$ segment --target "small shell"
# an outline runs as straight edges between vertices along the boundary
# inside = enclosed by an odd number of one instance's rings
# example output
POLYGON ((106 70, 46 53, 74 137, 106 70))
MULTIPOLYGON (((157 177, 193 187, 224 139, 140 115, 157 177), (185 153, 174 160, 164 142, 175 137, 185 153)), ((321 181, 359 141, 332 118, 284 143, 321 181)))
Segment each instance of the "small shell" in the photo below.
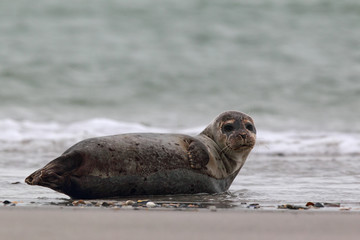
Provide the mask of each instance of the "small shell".
POLYGON ((132 205, 136 203, 132 200, 127 200, 125 203, 125 205, 132 205))
POLYGON ((351 207, 341 207, 338 209, 343 211, 345 210, 348 211, 346 210, 351 210, 351 207))
POLYGON ((156 204, 153 202, 147 202, 146 205, 147 208, 151 208, 156 207, 156 204))

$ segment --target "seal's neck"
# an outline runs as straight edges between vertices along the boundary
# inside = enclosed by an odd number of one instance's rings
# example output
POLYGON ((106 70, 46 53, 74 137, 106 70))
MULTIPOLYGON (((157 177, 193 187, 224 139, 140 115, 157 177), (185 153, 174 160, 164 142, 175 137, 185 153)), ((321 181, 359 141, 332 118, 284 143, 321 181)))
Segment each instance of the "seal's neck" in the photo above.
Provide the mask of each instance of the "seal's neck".
POLYGON ((229 154, 224 153, 226 152, 221 152, 222 156, 221 157, 223 160, 224 165, 228 174, 232 174, 233 172, 238 171, 241 169, 244 164, 249 153, 247 152, 248 153, 233 154, 235 153, 229 154))
POLYGON ((206 144, 207 150, 210 154, 209 154, 213 161, 218 163, 214 164, 220 169, 223 169, 222 171, 220 170, 220 172, 226 172, 226 175, 229 175, 235 172, 240 170, 244 163, 248 154, 248 152, 245 156, 242 152, 241 156, 231 153, 230 154, 220 148, 214 140, 209 136, 205 134, 202 133, 197 136, 202 142, 206 142, 210 144, 206 144), (213 147, 208 147, 211 146, 213 147))

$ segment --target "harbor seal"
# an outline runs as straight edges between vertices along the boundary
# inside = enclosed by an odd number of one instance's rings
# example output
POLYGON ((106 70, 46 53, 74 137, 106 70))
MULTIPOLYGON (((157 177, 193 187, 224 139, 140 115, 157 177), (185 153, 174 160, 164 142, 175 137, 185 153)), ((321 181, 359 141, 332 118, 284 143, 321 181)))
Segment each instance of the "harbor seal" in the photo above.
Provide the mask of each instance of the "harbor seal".
POLYGON ((74 199, 108 198, 135 195, 158 195, 181 194, 210 193, 219 193, 227 191, 236 176, 244 164, 248 155, 254 146, 256 139, 256 130, 252 118, 243 113, 235 111, 228 111, 221 114, 214 120, 198 136, 190 136, 182 134, 168 134, 142 133, 124 134, 86 139, 69 148, 63 154, 29 176, 25 180, 26 184, 44 186, 65 194, 74 199))

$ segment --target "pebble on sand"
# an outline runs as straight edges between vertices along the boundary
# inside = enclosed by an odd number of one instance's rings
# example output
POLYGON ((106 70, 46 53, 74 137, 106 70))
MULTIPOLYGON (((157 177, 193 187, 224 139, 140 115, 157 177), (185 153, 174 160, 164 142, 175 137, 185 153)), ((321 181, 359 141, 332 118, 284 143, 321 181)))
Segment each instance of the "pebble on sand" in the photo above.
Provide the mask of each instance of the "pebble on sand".
POLYGON ((148 208, 152 208, 156 207, 156 204, 153 202, 150 201, 146 203, 146 207, 148 208))

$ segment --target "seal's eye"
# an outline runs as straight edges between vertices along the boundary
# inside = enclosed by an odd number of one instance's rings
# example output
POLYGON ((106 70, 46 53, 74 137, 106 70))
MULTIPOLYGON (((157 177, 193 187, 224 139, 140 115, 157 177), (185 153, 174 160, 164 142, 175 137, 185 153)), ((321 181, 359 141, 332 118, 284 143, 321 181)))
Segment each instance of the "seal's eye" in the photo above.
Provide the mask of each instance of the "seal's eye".
POLYGON ((223 131, 226 132, 230 132, 234 130, 235 129, 233 125, 234 124, 225 124, 223 127, 223 131))
POLYGON ((252 132, 256 132, 254 126, 250 123, 246 123, 245 125, 246 129, 252 132))

